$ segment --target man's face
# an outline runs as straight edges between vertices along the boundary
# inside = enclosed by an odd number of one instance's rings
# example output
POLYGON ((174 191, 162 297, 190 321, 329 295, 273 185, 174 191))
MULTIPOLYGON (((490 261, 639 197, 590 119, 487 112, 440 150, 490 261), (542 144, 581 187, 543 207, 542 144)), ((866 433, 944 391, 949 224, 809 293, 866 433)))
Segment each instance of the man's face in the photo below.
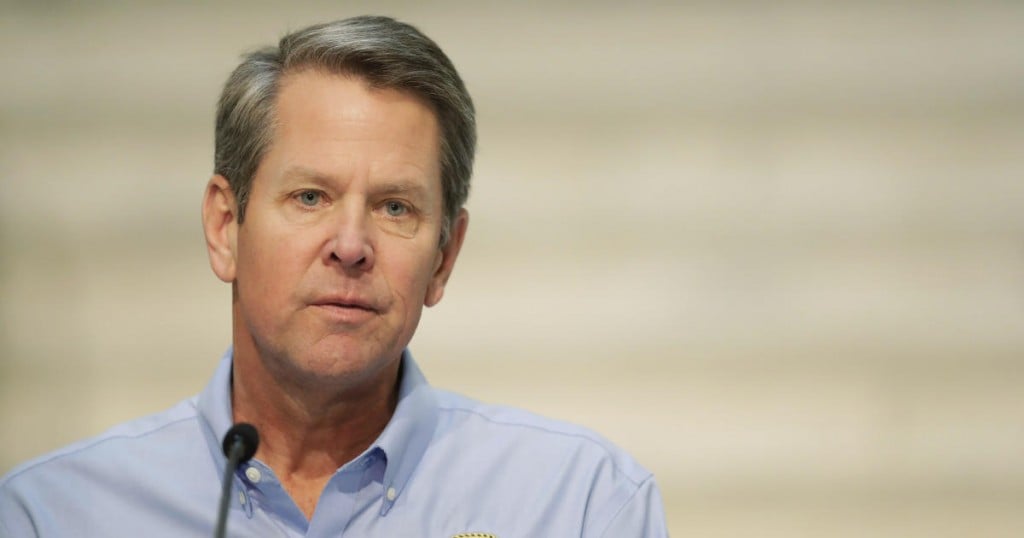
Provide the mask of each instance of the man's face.
POLYGON ((465 229, 465 213, 454 224, 453 239, 444 250, 438 246, 443 214, 439 156, 439 127, 433 111, 410 94, 391 89, 370 89, 361 79, 310 70, 284 77, 277 100, 277 121, 272 142, 255 175, 242 225, 235 225, 230 269, 217 275, 237 286, 234 308, 236 354, 252 350, 273 373, 314 382, 360 383, 394 365, 417 327, 422 307, 439 301, 465 229))

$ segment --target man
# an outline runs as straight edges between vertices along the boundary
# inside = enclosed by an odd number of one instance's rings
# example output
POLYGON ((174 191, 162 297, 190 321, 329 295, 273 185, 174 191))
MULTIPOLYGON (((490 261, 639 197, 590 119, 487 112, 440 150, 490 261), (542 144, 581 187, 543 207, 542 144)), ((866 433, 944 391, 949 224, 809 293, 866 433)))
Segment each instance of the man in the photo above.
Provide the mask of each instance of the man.
POLYGON ((234 475, 235 492, 228 518, 228 534, 239 536, 566 537, 633 537, 666 535, 659 494, 651 475, 624 453, 589 431, 510 409, 486 405, 429 387, 407 348, 424 307, 439 303, 466 233, 469 218, 465 208, 475 144, 474 105, 444 52, 413 27, 383 17, 361 17, 307 28, 284 37, 278 47, 248 55, 227 81, 217 112, 215 171, 204 193, 202 218, 212 270, 233 289, 233 343, 205 391, 165 412, 135 421, 17 468, 0 482, 0 531, 5 536, 200 536, 212 533, 225 460, 220 441, 233 423, 249 422, 262 437, 257 454, 234 475))

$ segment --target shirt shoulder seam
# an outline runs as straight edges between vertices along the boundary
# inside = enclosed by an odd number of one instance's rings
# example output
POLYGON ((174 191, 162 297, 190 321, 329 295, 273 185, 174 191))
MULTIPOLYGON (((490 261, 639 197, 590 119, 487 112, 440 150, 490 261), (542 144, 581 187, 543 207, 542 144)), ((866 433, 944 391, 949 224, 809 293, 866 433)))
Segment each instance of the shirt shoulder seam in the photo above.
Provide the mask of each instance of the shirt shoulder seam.
POLYGON ((197 417, 192 416, 175 419, 133 435, 125 434, 101 434, 88 441, 83 441, 83 444, 72 449, 68 447, 64 449, 59 449, 28 464, 24 467, 7 476, 0 482, 0 486, 11 483, 15 479, 23 474, 43 465, 89 450, 108 441, 123 439, 137 439, 157 432, 185 421, 193 420, 197 417))
POLYGON ((639 481, 635 480, 630 474, 623 471, 609 448, 592 437, 584 434, 557 430, 538 425, 525 423, 499 420, 475 410, 462 407, 438 406, 441 410, 460 412, 471 414, 491 423, 506 426, 526 428, 556 435, 581 439, 586 441, 602 450, 607 456, 616 473, 626 478, 637 489, 654 475, 644 468, 645 473, 639 481))

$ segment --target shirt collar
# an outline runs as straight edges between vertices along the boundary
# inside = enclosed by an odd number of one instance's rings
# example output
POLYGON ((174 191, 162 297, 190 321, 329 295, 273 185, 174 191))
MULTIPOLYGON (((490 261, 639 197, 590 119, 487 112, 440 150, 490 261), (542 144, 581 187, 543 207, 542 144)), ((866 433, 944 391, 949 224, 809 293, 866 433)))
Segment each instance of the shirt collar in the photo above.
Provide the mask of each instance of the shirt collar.
POLYGON ((233 424, 233 415, 231 403, 231 388, 233 347, 229 347, 222 356, 211 380, 197 398, 197 408, 203 427, 203 433, 206 439, 218 476, 222 476, 226 462, 222 447, 222 440, 227 431, 233 424))
MULTIPOLYGON (((402 493, 416 467, 426 451, 433 436, 438 421, 439 411, 434 393, 409 351, 404 350, 401 361, 398 401, 395 412, 383 431, 367 452, 379 449, 386 456, 386 466, 383 486, 386 493, 382 513, 386 513, 402 493)), ((231 388, 233 348, 229 347, 222 357, 213 377, 198 397, 196 405, 204 426, 203 430, 219 475, 223 474, 226 459, 222 450, 222 438, 233 423, 233 415, 231 403, 231 388)))
POLYGON ((427 449, 432 438, 439 419, 439 411, 435 394, 409 352, 405 350, 402 356, 398 402, 396 409, 391 419, 373 446, 383 451, 387 459, 384 480, 385 502, 382 508, 382 515, 386 513, 402 493, 412 474, 427 449))

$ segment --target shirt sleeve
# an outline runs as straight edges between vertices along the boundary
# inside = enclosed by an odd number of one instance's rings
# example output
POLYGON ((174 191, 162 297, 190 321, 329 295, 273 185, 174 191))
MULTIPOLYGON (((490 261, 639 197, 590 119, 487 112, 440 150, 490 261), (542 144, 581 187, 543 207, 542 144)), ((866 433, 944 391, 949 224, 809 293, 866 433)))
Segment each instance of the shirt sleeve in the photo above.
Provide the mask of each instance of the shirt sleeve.
POLYGON ((613 517, 605 529, 595 536, 602 538, 617 538, 626 537, 649 538, 667 538, 668 534, 664 510, 660 494, 653 477, 648 477, 613 517))

